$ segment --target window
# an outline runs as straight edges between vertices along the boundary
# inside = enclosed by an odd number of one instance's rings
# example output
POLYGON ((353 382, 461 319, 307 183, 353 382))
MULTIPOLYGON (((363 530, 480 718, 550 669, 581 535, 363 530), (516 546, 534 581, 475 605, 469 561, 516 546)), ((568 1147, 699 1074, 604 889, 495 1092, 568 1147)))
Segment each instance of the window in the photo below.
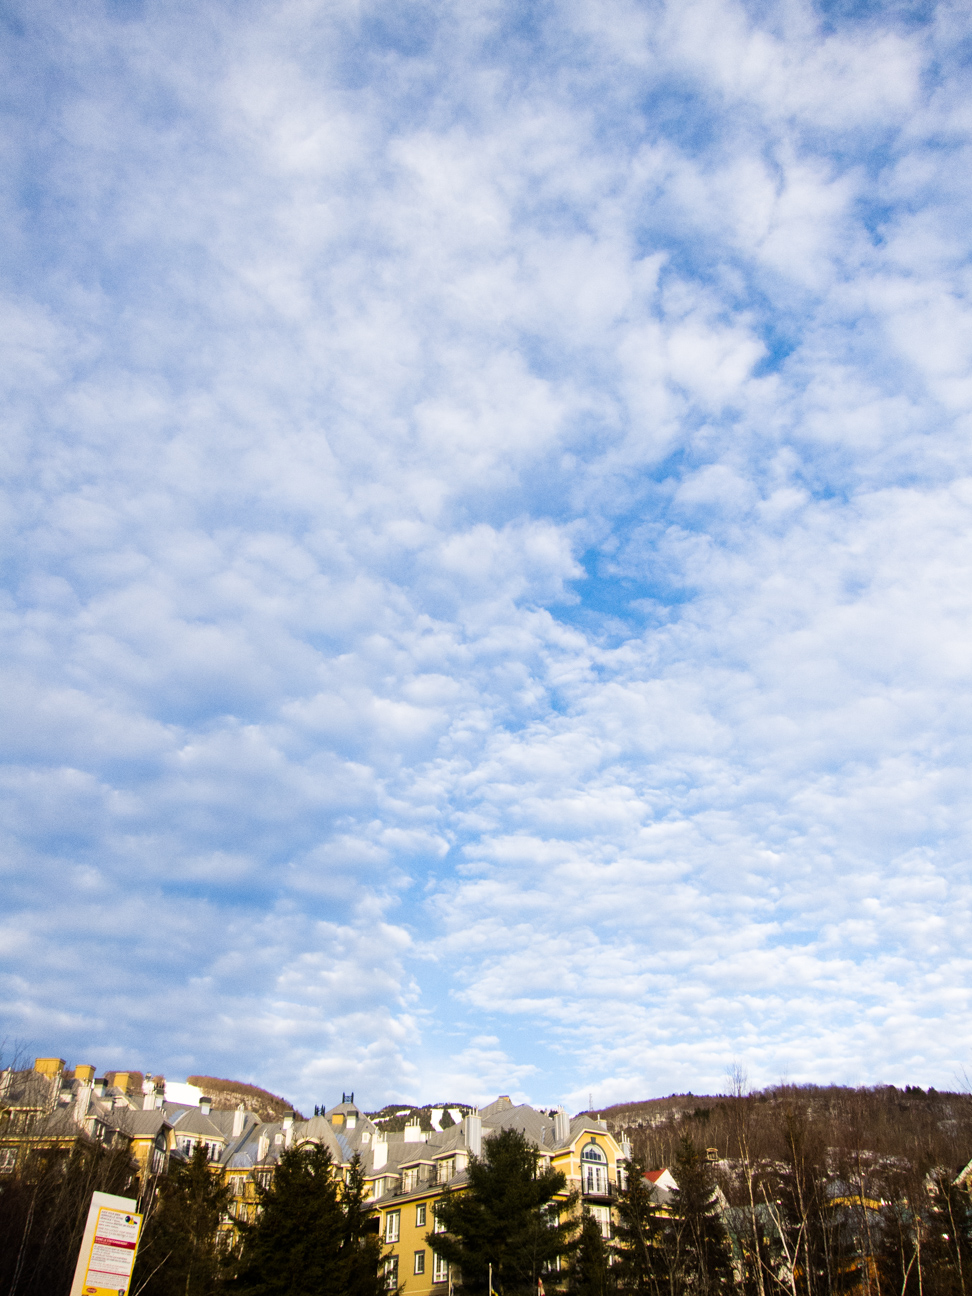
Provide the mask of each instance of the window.
POLYGON ((446 1182, 452 1177, 453 1171, 453 1163, 451 1158, 443 1160, 438 1163, 438 1182, 446 1182))
POLYGON ((391 1256, 385 1262, 385 1287, 389 1290, 396 1290, 398 1286, 398 1256, 391 1256))
POLYGON ((418 1250, 414 1252, 414 1266, 413 1271, 417 1276, 425 1273, 425 1250, 418 1250))
POLYGON ((609 1240, 611 1236, 611 1215, 610 1208, 606 1206, 594 1206, 590 1208, 591 1214, 600 1227, 602 1237, 609 1240))
POLYGON ((433 1274, 433 1283, 447 1282, 448 1278, 449 1267, 447 1261, 441 1256, 435 1253, 434 1257, 433 1274))
POLYGON ((416 1177, 417 1173, 415 1169, 409 1169, 403 1172, 403 1192, 407 1193, 412 1192, 416 1185, 416 1177))
POLYGON ((426 1203, 419 1203, 416 1207, 416 1216, 415 1221, 416 1227, 424 1227, 426 1224, 426 1203))
POLYGON ((0 1173, 7 1173, 11 1172, 15 1169, 17 1157, 17 1152, 15 1148, 0 1149, 0 1173))
POLYGON ((437 1214, 434 1214, 433 1229, 433 1233, 442 1233, 446 1231, 444 1222, 439 1218, 437 1214))
POLYGON ((400 1210, 386 1212, 385 1221, 385 1240, 386 1244, 398 1242, 400 1235, 400 1210))
POLYGON ((593 1139, 590 1143, 583 1148, 581 1156, 582 1190, 585 1194, 606 1196, 608 1191, 607 1166, 607 1161, 603 1152, 593 1139))

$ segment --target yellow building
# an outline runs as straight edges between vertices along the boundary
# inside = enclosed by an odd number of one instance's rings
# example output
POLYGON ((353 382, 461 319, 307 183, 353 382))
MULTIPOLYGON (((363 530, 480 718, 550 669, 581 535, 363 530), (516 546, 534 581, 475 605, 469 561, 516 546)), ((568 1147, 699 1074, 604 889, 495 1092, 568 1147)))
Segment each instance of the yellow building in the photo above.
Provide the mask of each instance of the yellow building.
MULTIPOLYGON (((372 1200, 387 1255, 387 1284, 390 1290, 402 1285, 404 1296, 431 1296, 448 1290, 448 1266, 436 1256, 426 1239, 435 1229, 435 1203, 447 1189, 461 1190, 466 1183, 469 1156, 481 1155, 483 1143, 501 1130, 518 1129, 536 1149, 543 1164, 563 1172, 567 1181, 565 1194, 576 1190, 582 1205, 596 1218, 605 1237, 611 1237, 613 1204, 624 1175, 624 1164, 631 1150, 618 1144, 604 1122, 584 1115, 571 1120, 563 1110, 545 1111, 513 1103, 504 1096, 447 1131, 427 1134, 420 1147, 395 1149, 397 1165, 393 1174, 382 1164, 382 1187, 372 1200)), ((379 1173, 372 1168, 375 1181, 379 1173)))
POLYGON ((144 1176, 163 1172, 171 1146, 171 1127, 161 1111, 141 1111, 141 1099, 131 1099, 126 1088, 120 1089, 96 1078, 94 1066, 80 1065, 70 1072, 61 1058, 37 1058, 33 1069, 0 1071, 0 1175, 21 1169, 32 1152, 56 1149, 67 1153, 79 1141, 95 1142, 107 1147, 123 1147, 131 1153, 144 1183, 144 1176))
MULTIPOLYGON (((564 1110, 541 1111, 502 1097, 480 1111, 454 1112, 463 1119, 448 1128, 440 1129, 441 1109, 396 1131, 380 1128, 354 1105, 352 1094, 331 1110, 304 1122, 293 1113, 267 1123, 241 1106, 234 1111, 214 1110, 205 1095, 197 1103, 169 1101, 161 1076, 138 1084, 139 1072, 115 1072, 112 1085, 85 1065, 68 1072, 62 1059, 38 1059, 32 1071, 0 1072, 0 1172, 16 1170, 33 1146, 69 1146, 79 1138, 127 1148, 137 1165, 142 1185, 166 1171, 171 1159, 184 1160, 202 1143, 214 1171, 229 1185, 231 1198, 224 1231, 232 1235, 236 1221, 253 1220, 259 1208, 259 1185, 269 1186, 281 1153, 287 1148, 315 1142, 329 1149, 337 1179, 344 1179, 355 1156, 360 1158, 366 1184, 366 1198, 386 1254, 388 1288, 403 1287, 404 1296, 427 1296, 448 1291, 448 1267, 436 1257, 425 1236, 435 1229, 435 1204, 447 1189, 460 1190, 466 1185, 469 1157, 482 1155, 484 1142, 503 1129, 518 1129, 536 1149, 541 1161, 566 1175, 566 1193, 574 1191, 610 1237, 613 1205, 630 1150, 618 1144, 603 1122, 585 1115, 570 1119, 564 1110)), ((169 1087, 182 1098, 187 1085, 169 1087)))
POLYGON ((398 1132, 381 1129, 355 1106, 349 1095, 339 1105, 305 1122, 290 1115, 277 1122, 254 1122, 226 1151, 218 1166, 231 1189, 231 1220, 253 1219, 258 1208, 257 1183, 269 1184, 283 1149, 308 1143, 320 1143, 329 1149, 338 1179, 344 1178, 355 1154, 361 1158, 372 1215, 386 1252, 388 1288, 403 1286, 405 1296, 424 1296, 448 1291, 448 1268, 436 1258, 425 1237, 435 1229, 435 1204, 447 1188, 460 1191, 467 1182, 468 1157, 482 1154, 483 1142, 502 1129, 517 1129, 535 1146, 542 1160, 565 1174, 568 1192, 576 1190, 583 1205, 596 1217, 606 1237, 611 1234, 613 1205, 629 1149, 618 1144, 603 1122, 585 1115, 571 1120, 565 1112, 537 1110, 504 1097, 446 1129, 422 1128, 415 1119, 398 1132))

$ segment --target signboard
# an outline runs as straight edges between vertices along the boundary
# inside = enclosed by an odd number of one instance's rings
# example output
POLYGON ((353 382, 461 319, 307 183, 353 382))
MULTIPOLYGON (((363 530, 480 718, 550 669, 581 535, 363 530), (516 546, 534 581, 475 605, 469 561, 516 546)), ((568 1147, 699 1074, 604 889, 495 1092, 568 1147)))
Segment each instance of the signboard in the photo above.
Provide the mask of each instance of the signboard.
POLYGON ((93 1193, 70 1296, 128 1296, 143 1216, 135 1212, 136 1201, 98 1192, 93 1193))

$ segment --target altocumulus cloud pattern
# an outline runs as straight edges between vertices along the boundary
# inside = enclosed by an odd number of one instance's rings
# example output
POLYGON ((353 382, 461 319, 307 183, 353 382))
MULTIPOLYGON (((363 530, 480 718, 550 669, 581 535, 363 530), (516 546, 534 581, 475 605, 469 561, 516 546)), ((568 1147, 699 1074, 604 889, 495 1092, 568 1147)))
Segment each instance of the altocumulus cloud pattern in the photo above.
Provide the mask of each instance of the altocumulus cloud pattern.
POLYGON ((972 533, 969 12, 965 3, 866 6, 697 0, 166 2, 10 0, 2 24, 3 739, 2 1034, 80 1061, 249 1077, 307 1103, 355 1087, 361 1099, 517 1095, 582 1104, 719 1084, 735 1058, 753 1079, 952 1084, 969 1062, 972 533))

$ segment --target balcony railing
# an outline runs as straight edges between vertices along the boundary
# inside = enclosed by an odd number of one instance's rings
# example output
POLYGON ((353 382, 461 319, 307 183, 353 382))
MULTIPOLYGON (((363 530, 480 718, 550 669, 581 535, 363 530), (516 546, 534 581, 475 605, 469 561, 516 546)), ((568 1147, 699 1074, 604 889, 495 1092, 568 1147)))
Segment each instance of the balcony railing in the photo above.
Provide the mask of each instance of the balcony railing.
POLYGON ((604 1176, 590 1176, 586 1174, 582 1176, 581 1189, 582 1196, 586 1198, 597 1198, 607 1200, 617 1197, 618 1189, 616 1182, 608 1179, 604 1176))

